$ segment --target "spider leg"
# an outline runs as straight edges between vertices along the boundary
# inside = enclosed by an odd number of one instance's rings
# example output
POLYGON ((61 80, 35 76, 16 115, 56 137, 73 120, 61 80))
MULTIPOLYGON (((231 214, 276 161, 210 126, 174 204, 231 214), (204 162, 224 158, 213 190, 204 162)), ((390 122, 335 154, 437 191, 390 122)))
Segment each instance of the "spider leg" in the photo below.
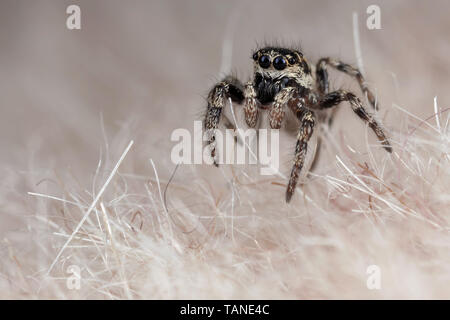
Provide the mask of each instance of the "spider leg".
POLYGON ((245 119, 247 124, 250 128, 254 128, 256 126, 258 115, 258 106, 259 102, 257 100, 257 95, 252 82, 250 81, 245 84, 244 91, 244 107, 245 119))
POLYGON ((299 175, 304 163, 306 157, 307 149, 307 145, 312 135, 315 124, 315 117, 314 113, 307 109, 303 108, 302 107, 301 111, 295 112, 297 116, 300 121, 300 127, 298 132, 292 171, 291 172, 289 181, 286 193, 286 202, 289 203, 294 192, 296 187, 299 175))
POLYGON ((269 113, 269 117, 270 127, 273 129, 277 129, 281 128, 281 124, 283 119, 285 115, 285 111, 284 108, 288 103, 292 105, 296 101, 295 97, 298 92, 297 88, 291 87, 287 87, 278 92, 274 99, 272 106, 269 113))
POLYGON ((218 127, 221 117, 222 112, 228 98, 231 98, 233 102, 241 104, 244 99, 244 95, 242 89, 242 85, 239 80, 233 77, 227 77, 212 88, 209 93, 207 99, 207 109, 204 121, 204 126, 207 131, 208 137, 207 143, 211 146, 211 156, 214 160, 214 164, 218 166, 215 156, 216 156, 215 141, 215 131, 218 127))
POLYGON ((362 103, 361 100, 352 93, 342 90, 337 90, 326 95, 319 101, 318 108, 321 109, 325 109, 333 107, 344 101, 348 101, 351 105, 352 109, 361 119, 367 123, 377 136, 380 141, 387 152, 392 153, 392 147, 385 134, 381 126, 375 119, 372 115, 367 112, 362 103))
POLYGON ((366 95, 369 102, 374 109, 378 111, 378 105, 377 105, 375 97, 368 87, 368 86, 363 76, 360 71, 356 68, 350 65, 334 59, 326 57, 319 60, 316 67, 316 77, 317 79, 319 92, 323 94, 328 94, 329 86, 328 77, 328 73, 326 69, 326 65, 329 65, 334 68, 351 76, 356 79, 364 95, 366 95))
POLYGON ((328 94, 329 90, 329 85, 328 72, 326 68, 327 63, 322 58, 316 65, 316 74, 317 84, 318 90, 321 95, 328 94))
MULTIPOLYGON (((317 89, 320 96, 323 96, 329 93, 329 83, 328 72, 326 68, 327 62, 327 57, 319 61, 316 66, 316 71, 317 89)), ((314 170, 319 160, 322 141, 321 135, 318 135, 317 142, 317 149, 315 157, 311 166, 310 171, 314 170)), ((323 123, 327 123, 329 129, 331 128, 337 109, 332 109, 329 113, 327 117, 322 119, 319 118, 319 122, 323 123)))

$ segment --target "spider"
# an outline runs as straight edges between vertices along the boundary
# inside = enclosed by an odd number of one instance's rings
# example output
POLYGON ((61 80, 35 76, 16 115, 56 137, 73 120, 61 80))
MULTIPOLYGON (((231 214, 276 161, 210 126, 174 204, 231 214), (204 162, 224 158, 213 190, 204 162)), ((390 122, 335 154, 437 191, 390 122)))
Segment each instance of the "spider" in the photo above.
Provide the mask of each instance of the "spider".
POLYGON ((258 113, 268 110, 269 125, 273 129, 280 129, 286 112, 292 112, 299 122, 299 126, 296 139, 295 154, 286 193, 286 202, 289 203, 294 192, 300 172, 305 162, 307 147, 317 121, 321 119, 316 113, 336 106, 343 102, 348 102, 356 115, 369 125, 380 141, 387 152, 392 153, 392 148, 381 126, 371 113, 366 109, 360 99, 354 93, 343 90, 329 91, 328 71, 326 67, 330 66, 353 77, 358 82, 360 87, 373 109, 378 110, 375 97, 369 89, 363 76, 359 70, 346 63, 330 58, 321 58, 317 63, 314 72, 300 50, 277 47, 264 47, 254 52, 252 56, 254 63, 254 78, 244 85, 235 77, 229 76, 215 85, 210 91, 207 98, 207 109, 204 121, 205 129, 213 132, 207 139, 207 143, 210 147, 212 157, 216 166, 215 131, 218 127, 225 104, 229 98, 234 102, 243 106, 246 124, 253 129, 257 125, 258 113))

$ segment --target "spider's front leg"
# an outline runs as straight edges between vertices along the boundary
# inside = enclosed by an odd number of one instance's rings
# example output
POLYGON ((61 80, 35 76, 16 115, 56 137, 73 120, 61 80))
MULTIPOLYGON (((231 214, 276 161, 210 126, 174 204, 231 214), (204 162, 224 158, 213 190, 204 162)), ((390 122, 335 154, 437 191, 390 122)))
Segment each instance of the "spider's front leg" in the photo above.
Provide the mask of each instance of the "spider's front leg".
POLYGON ((274 102, 270 111, 269 116, 270 125, 272 129, 280 129, 285 113, 285 107, 288 106, 299 120, 301 124, 297 137, 293 167, 291 173, 286 193, 286 202, 289 202, 295 190, 299 175, 306 159, 307 145, 312 135, 315 122, 315 117, 313 113, 304 107, 305 103, 308 104, 315 100, 313 96, 304 96, 302 99, 299 95, 298 89, 294 87, 288 87, 281 90, 275 97, 274 102))
POLYGON ((392 153, 392 147, 383 130, 382 127, 368 111, 364 107, 360 99, 356 97, 353 93, 342 90, 338 90, 325 95, 319 102, 318 106, 320 109, 324 109, 333 107, 344 101, 348 101, 350 104, 354 113, 361 119, 368 124, 373 131, 377 136, 379 140, 387 152, 392 153))
POLYGON ((216 159, 215 134, 215 130, 218 128, 224 106, 225 107, 228 97, 234 102, 241 104, 244 99, 244 95, 242 89, 242 85, 239 80, 233 77, 228 77, 214 86, 209 93, 207 99, 207 109, 204 121, 204 126, 207 131, 208 137, 207 143, 211 148, 211 156, 214 160, 214 164, 218 166, 216 159))
POLYGON ((253 82, 250 81, 246 83, 244 90, 244 107, 245 119, 247 124, 250 128, 254 128, 256 126, 258 115, 258 106, 259 102, 257 100, 257 95, 255 89, 253 85, 253 82))
POLYGON ((296 187, 300 171, 303 167, 305 160, 307 151, 308 143, 312 135, 315 124, 315 118, 314 113, 309 110, 305 108, 300 108, 295 113, 297 117, 300 121, 300 127, 298 132, 293 166, 290 177, 286 193, 286 202, 289 203, 294 192, 296 187))
POLYGON ((298 92, 298 89, 293 87, 287 87, 280 90, 275 97, 271 108, 269 113, 269 117, 270 127, 273 129, 280 129, 283 120, 285 115, 285 107, 288 103, 291 104, 296 100, 296 96, 298 92))

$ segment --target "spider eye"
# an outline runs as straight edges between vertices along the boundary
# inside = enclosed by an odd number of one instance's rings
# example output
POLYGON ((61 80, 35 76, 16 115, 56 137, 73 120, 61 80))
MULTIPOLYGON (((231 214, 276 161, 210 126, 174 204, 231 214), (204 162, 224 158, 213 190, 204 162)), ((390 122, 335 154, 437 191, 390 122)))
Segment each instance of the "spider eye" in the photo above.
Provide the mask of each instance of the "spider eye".
POLYGON ((275 58, 273 64, 275 68, 275 69, 279 70, 283 70, 287 65, 286 59, 284 57, 280 56, 279 56, 275 58))
POLYGON ((295 58, 292 57, 288 59, 289 64, 293 65, 293 63, 294 65, 296 61, 295 58))
POLYGON ((258 58, 258 54, 256 53, 254 53, 252 57, 254 61, 255 59, 255 62, 258 58))
POLYGON ((262 55, 259 59, 259 63, 262 68, 268 68, 270 65, 271 64, 270 59, 268 55, 262 55))

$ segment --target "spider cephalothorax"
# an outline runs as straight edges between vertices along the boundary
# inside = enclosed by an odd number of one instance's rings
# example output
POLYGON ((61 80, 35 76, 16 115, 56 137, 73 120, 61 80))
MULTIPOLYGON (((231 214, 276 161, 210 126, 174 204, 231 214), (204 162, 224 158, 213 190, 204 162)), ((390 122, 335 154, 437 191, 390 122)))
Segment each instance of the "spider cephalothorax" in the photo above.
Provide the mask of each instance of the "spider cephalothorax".
MULTIPOLYGON (((228 77, 214 86, 208 96, 208 105, 204 123, 205 128, 209 130, 217 130, 226 101, 229 97, 239 104, 243 104, 246 122, 250 128, 256 126, 259 112, 269 108, 269 123, 271 128, 279 130, 288 108, 294 114, 300 123, 297 136, 294 159, 286 194, 286 201, 289 202, 295 190, 300 171, 304 165, 308 142, 312 135, 316 120, 316 112, 336 106, 345 101, 349 102, 355 114, 369 125, 388 152, 392 152, 392 148, 383 131, 381 126, 366 109, 359 98, 352 93, 343 90, 329 91, 328 73, 325 67, 328 65, 353 77, 357 80, 362 91, 373 108, 377 109, 375 98, 369 89, 360 71, 352 66, 330 58, 322 58, 317 62, 315 74, 300 50, 275 47, 265 47, 254 52, 252 56, 254 63, 254 79, 242 85, 239 80, 233 77, 228 77)), ((211 154, 214 159, 216 151, 214 146, 215 138, 212 134, 209 139, 209 144, 213 146, 211 150, 211 154)))
POLYGON ((280 91, 286 87, 295 87, 299 89, 307 88, 311 89, 313 85, 313 78, 311 74, 311 69, 300 51, 281 48, 267 47, 255 52, 252 57, 254 61, 254 86, 260 103, 265 104, 273 102, 275 97, 280 91))

